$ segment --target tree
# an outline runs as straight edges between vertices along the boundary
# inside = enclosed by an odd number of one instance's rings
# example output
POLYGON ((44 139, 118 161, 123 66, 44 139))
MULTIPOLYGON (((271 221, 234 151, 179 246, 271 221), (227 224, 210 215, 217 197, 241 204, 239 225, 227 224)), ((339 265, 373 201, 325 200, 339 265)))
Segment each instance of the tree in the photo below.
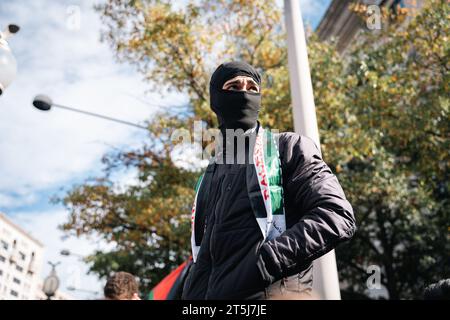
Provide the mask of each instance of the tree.
POLYGON ((344 278, 352 284, 348 291, 361 292, 365 283, 364 271, 368 265, 375 264, 380 266, 383 273, 382 282, 392 299, 420 297, 425 286, 440 279, 449 277, 448 236, 449 207, 448 202, 448 169, 449 107, 448 88, 449 48, 447 36, 449 31, 449 7, 447 1, 432 1, 406 26, 402 23, 404 16, 398 21, 385 22, 385 28, 378 33, 368 33, 350 50, 346 64, 348 77, 353 78, 346 89, 346 95, 372 147, 364 157, 357 157, 345 165, 349 173, 342 175, 343 183, 348 187, 351 183, 360 193, 350 194, 351 202, 358 213, 359 231, 348 247, 339 249, 341 272, 344 278))
MULTIPOLYGON (((356 213, 359 230, 352 241, 337 250, 339 271, 348 295, 366 295, 367 266, 377 264, 383 269, 382 283, 387 289, 391 298, 411 298, 419 296, 424 285, 448 276, 448 208, 448 87, 448 5, 443 1, 434 0, 406 27, 399 28, 399 22, 392 21, 389 28, 365 35, 350 50, 351 54, 340 56, 332 43, 321 43, 313 33, 308 41, 308 45, 323 155, 325 160, 337 175, 356 213)), ((119 61, 133 64, 154 90, 168 88, 188 95, 190 103, 181 114, 163 113, 149 121, 149 142, 139 150, 126 150, 104 156, 105 176, 75 187, 62 199, 70 212, 70 219, 62 228, 77 235, 96 233, 117 246, 112 252, 97 252, 89 258, 92 271, 103 277, 116 270, 130 271, 140 277, 144 294, 173 268, 189 256, 189 218, 194 184, 200 172, 178 166, 171 156, 176 147, 168 137, 175 128, 191 128, 193 120, 203 120, 205 127, 215 127, 216 119, 209 109, 208 90, 209 75, 219 62, 234 59, 246 60, 263 73, 263 109, 259 119, 263 125, 286 131, 293 130, 288 77, 285 35, 282 20, 282 11, 275 1, 251 1, 231 0, 193 1, 182 7, 174 7, 169 1, 109 0, 97 8, 106 27, 103 36, 116 53, 119 61), (140 184, 118 190, 109 176, 124 167, 138 170, 140 184)))
POLYGON ((176 146, 170 140, 172 131, 187 123, 172 117, 158 117, 149 124, 149 143, 138 150, 110 153, 103 158, 106 173, 103 177, 92 179, 72 188, 62 201, 71 212, 70 219, 61 228, 77 236, 81 235, 99 234, 105 241, 116 244, 111 252, 97 252, 86 259, 91 265, 91 271, 105 278, 115 271, 124 270, 141 278, 141 290, 146 293, 175 266, 181 263, 189 256, 190 208, 192 203, 193 189, 198 172, 176 166, 170 155, 176 146), (134 168, 138 173, 138 184, 125 187, 113 183, 112 174, 124 168, 134 168))

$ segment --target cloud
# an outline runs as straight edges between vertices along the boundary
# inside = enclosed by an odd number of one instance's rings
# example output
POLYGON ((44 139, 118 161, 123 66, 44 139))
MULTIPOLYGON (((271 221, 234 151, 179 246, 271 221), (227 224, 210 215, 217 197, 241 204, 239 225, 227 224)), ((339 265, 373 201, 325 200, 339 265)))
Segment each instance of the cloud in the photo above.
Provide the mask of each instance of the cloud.
POLYGON ((82 174, 99 167, 99 159, 111 146, 122 147, 137 145, 145 139, 145 132, 103 120, 57 109, 42 113, 31 106, 32 98, 39 93, 46 93, 57 103, 138 123, 150 118, 157 108, 153 107, 183 101, 174 94, 145 94, 147 86, 133 68, 116 63, 108 45, 99 41, 101 24, 97 15, 92 8, 92 1, 58 1, 30 1, 0 2, 0 21, 12 21, 21 25, 22 29, 10 42, 17 59, 19 70, 18 77, 0 99, 0 174, 0 193, 3 199, 0 203, 6 209, 12 201, 4 194, 13 190, 22 190, 26 194, 59 186, 82 174), (81 16, 80 30, 68 30, 67 25, 67 9, 69 4, 79 5, 81 16))
POLYGON ((19 193, 15 192, 17 193, 0 193, 0 207, 5 207, 12 208, 19 207, 32 204, 36 202, 37 198, 36 194, 31 193, 31 194, 27 193, 23 194, 19 193), (18 198, 20 198, 20 202, 17 201, 18 198))

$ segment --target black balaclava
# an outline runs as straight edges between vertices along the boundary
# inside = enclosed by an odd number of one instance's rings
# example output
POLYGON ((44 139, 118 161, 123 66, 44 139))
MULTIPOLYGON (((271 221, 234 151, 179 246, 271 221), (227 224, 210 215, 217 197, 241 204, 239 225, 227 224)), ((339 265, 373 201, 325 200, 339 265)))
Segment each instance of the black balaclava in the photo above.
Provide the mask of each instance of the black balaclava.
POLYGON ((247 130, 256 126, 258 115, 261 105, 261 94, 255 92, 233 91, 221 89, 225 82, 237 76, 250 76, 260 87, 261 83, 261 78, 258 72, 251 66, 245 62, 233 61, 235 62, 224 63, 219 66, 212 75, 210 82, 210 104, 211 108, 217 115, 220 129, 239 129, 247 130))

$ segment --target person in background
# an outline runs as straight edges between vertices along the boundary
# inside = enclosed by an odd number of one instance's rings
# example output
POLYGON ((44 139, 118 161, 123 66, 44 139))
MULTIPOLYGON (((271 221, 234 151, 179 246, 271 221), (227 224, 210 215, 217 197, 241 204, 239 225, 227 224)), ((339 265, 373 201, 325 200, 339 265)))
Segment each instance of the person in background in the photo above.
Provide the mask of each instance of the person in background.
POLYGON ((104 293, 105 299, 112 300, 141 300, 138 293, 139 291, 139 286, 135 278, 132 274, 125 272, 118 272, 113 275, 109 277, 104 288, 104 293))

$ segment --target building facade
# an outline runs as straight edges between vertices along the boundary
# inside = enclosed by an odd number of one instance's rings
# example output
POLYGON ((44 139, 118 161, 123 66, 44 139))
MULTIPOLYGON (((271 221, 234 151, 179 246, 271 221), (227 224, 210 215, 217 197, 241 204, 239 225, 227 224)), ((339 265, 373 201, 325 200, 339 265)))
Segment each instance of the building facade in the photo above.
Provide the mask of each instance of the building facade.
POLYGON ((36 294, 40 280, 44 247, 43 244, 29 234, 9 219, 4 214, 0 213, 0 300, 21 300, 36 299, 36 294))
POLYGON ((351 4, 358 3, 369 6, 374 5, 380 8, 384 7, 393 10, 397 10, 398 7, 409 11, 408 17, 411 17, 422 8, 425 2, 424 0, 345 0, 333 0, 327 10, 320 22, 316 30, 320 40, 327 40, 335 37, 338 51, 342 53, 346 50, 349 45, 356 39, 360 33, 369 30, 366 23, 355 13, 348 8, 351 4))

